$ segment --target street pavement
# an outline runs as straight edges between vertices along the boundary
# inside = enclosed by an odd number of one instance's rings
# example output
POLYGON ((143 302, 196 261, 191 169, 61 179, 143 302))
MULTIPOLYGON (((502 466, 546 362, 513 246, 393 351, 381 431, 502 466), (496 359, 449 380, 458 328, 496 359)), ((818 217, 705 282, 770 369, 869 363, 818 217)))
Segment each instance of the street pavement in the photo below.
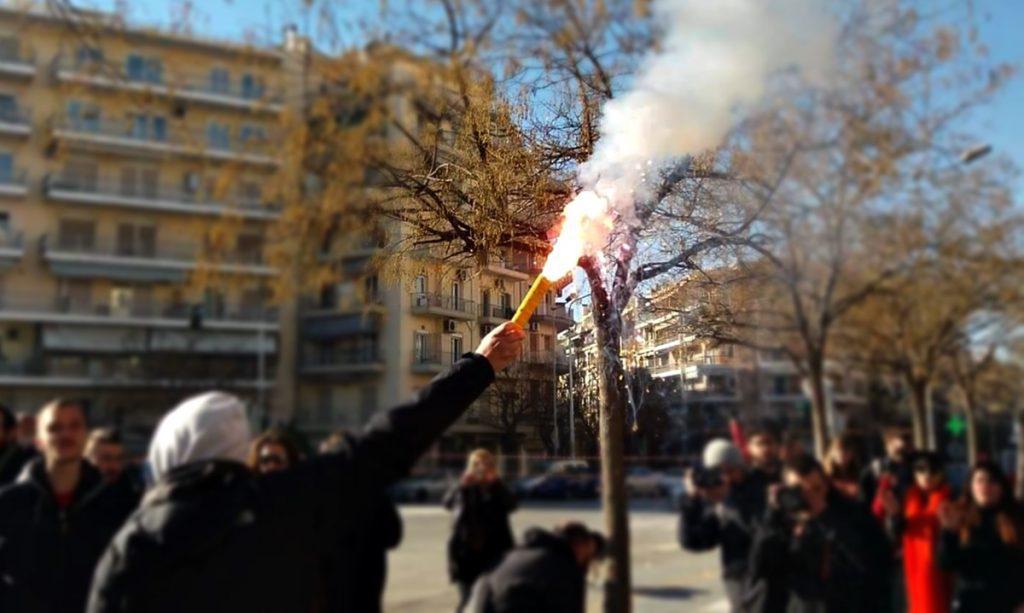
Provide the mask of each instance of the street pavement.
MULTIPOLYGON (((698 613, 728 612, 720 582, 717 551, 701 554, 682 552, 676 538, 677 514, 667 510, 667 503, 660 501, 643 501, 634 504, 630 514, 632 542, 634 609, 637 613, 652 613, 690 611, 698 613)), ((407 505, 400 508, 405 527, 403 543, 389 555, 389 573, 384 610, 389 613, 428 613, 453 611, 457 602, 455 587, 448 581, 445 556, 445 544, 449 534, 450 515, 437 504, 427 505, 407 505)), ((593 528, 604 530, 600 511, 596 503, 572 503, 528 504, 513 515, 513 529, 518 538, 526 528, 533 526, 551 527, 570 518, 583 521, 593 528)), ((600 576, 594 575, 589 579, 588 612, 600 611, 600 576)))

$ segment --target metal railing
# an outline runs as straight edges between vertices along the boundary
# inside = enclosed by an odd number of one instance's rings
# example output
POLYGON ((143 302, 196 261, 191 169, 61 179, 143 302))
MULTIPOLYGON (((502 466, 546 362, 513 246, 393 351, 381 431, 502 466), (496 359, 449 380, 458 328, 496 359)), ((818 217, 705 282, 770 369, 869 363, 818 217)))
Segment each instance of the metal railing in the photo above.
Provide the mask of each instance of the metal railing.
POLYGON ((188 190, 179 185, 159 184, 147 184, 143 182, 133 185, 107 180, 92 180, 85 178, 48 175, 44 177, 43 187, 47 192, 58 190, 90 195, 119 197, 150 201, 166 201, 189 204, 197 204, 229 208, 235 206, 242 209, 252 210, 279 211, 280 207, 277 203, 271 203, 258 198, 239 196, 227 198, 215 198, 203 193, 206 190, 188 190))
POLYGON ((481 305, 480 313, 481 317, 505 320, 511 319, 514 314, 515 310, 513 307, 508 307, 500 305, 481 305))
MULTIPOLYGON (((99 301, 79 301, 66 297, 54 297, 34 299, 5 296, 0 301, 0 311, 68 315, 109 318, 169 319, 187 322, 190 318, 192 306, 185 303, 166 303, 145 300, 122 304, 99 301)), ((273 322, 277 320, 277 309, 273 307, 262 307, 258 305, 239 305, 234 308, 212 308, 205 304, 203 311, 204 322, 273 322)))
POLYGON ((280 87, 269 87, 264 82, 248 86, 244 85, 241 75, 225 83, 212 80, 209 74, 178 70, 170 71, 162 71, 154 78, 149 78, 126 74, 122 64, 108 61, 81 61, 63 56, 57 56, 51 65, 52 72, 64 71, 79 77, 106 79, 111 85, 138 86, 153 88, 166 88, 168 95, 179 95, 185 97, 190 95, 211 96, 218 96, 232 99, 240 103, 281 105, 284 100, 284 90, 280 87))
POLYGON ((339 346, 309 350, 303 356, 302 365, 306 367, 330 367, 375 364, 382 361, 376 345, 364 345, 366 346, 347 347, 339 346))
POLYGON ((35 54, 31 52, 26 52, 20 48, 14 48, 9 47, 0 49, 0 62, 13 63, 29 65, 34 65, 35 61, 35 54))
POLYGON ((471 314, 475 314, 476 309, 475 302, 463 299, 457 299, 452 296, 433 293, 411 293, 411 303, 414 310, 436 309, 471 314))
POLYGON ((31 116, 24 110, 17 108, 9 108, 5 109, 0 109, 0 122, 4 123, 20 125, 28 127, 31 123, 31 116))
POLYGON ((7 186, 27 187, 27 174, 25 170, 18 170, 20 171, 9 173, 0 173, 0 185, 7 186))
MULTIPOLYGON (((178 244, 155 241, 151 243, 137 241, 130 245, 118 241, 102 240, 65 236, 52 239, 46 234, 40 237, 40 248, 43 253, 50 254, 54 252, 111 257, 118 257, 138 259, 167 260, 194 263, 203 251, 199 245, 178 244)), ((264 264, 262 253, 252 252, 217 253, 215 258, 211 257, 211 263, 260 266, 264 264)))
POLYGON ((0 248, 11 249, 22 249, 24 244, 22 232, 9 231, 0 231, 0 248))
POLYGON ((447 367, 454 363, 459 357, 451 352, 425 348, 420 350, 414 350, 412 356, 412 362, 413 366, 432 366, 447 367))
POLYGON ((210 139, 205 130, 166 124, 149 124, 143 127, 128 119, 122 120, 114 120, 103 118, 78 117, 80 118, 52 118, 49 123, 53 129, 75 132, 83 134, 117 138, 147 144, 165 145, 186 149, 197 153, 210 152, 223 152, 241 155, 250 155, 271 156, 275 151, 272 135, 268 134, 263 138, 243 141, 237 137, 229 137, 225 140, 210 139))

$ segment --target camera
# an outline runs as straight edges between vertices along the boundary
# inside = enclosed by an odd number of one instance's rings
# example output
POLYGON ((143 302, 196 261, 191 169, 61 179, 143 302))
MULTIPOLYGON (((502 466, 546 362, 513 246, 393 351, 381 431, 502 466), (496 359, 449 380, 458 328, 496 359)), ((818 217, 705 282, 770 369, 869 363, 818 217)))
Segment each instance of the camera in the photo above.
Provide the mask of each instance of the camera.
POLYGON ((799 486, 787 486, 779 489, 776 495, 776 501, 779 508, 787 515, 792 516, 805 511, 809 510, 809 506, 799 486))
POLYGON ((708 489, 720 487, 724 482, 721 470, 718 468, 708 468, 701 466, 694 468, 693 477, 694 486, 700 489, 708 489))

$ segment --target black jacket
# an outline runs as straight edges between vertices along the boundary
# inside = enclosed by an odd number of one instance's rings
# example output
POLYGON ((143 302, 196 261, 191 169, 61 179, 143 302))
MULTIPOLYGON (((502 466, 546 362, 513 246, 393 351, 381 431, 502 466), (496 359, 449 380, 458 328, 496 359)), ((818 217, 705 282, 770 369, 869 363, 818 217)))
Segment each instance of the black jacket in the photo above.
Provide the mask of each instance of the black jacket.
POLYGON ((0 487, 13 483, 21 473, 25 465, 38 455, 36 451, 14 442, 0 446, 0 487))
POLYGON ((751 553, 750 572, 752 578, 773 577, 783 580, 788 598, 786 610, 792 613, 886 613, 891 607, 888 577, 891 564, 891 550, 882 528, 863 504, 832 491, 829 495, 827 507, 822 514, 808 522, 800 535, 794 535, 794 525, 777 510, 770 509, 760 527, 751 553))
POLYGON ((906 460, 898 462, 888 457, 883 457, 872 462, 861 472, 860 484, 861 501, 870 507, 876 497, 880 479, 882 474, 889 473, 895 477, 894 493, 901 502, 905 494, 913 482, 913 472, 910 463, 906 460))
POLYGON ((938 556, 940 565, 946 570, 956 573, 956 592, 953 611, 968 613, 1010 613, 1024 601, 1024 549, 1009 546, 1003 543, 998 534, 994 512, 983 512, 980 524, 972 529, 967 544, 962 543, 959 533, 943 530, 939 543, 938 556))
POLYGON ((523 544, 510 551, 496 568, 478 579, 466 609, 467 613, 582 613, 585 609, 585 578, 583 570, 577 562, 569 544, 559 536, 534 527, 524 535, 523 544))
POLYGON ((494 568, 514 544, 509 518, 509 514, 514 511, 517 505, 514 495, 499 481, 485 485, 457 485, 448 492, 444 500, 445 507, 454 512, 453 529, 447 546, 449 571, 452 582, 471 583, 481 574, 494 568))
POLYGON ((17 482, 0 490, 0 578, 0 611, 24 613, 79 613, 84 611, 90 583, 98 560, 113 536, 131 510, 104 484, 99 473, 86 462, 82 462, 81 474, 70 508, 59 510, 41 457, 28 464, 17 482))
POLYGON ((416 400, 376 416, 364 433, 336 452, 313 457, 285 471, 257 476, 238 463, 210 461, 184 465, 170 472, 145 497, 141 507, 117 535, 97 569, 88 609, 91 613, 122 611, 213 613, 308 612, 321 595, 321 561, 354 532, 368 529, 358 522, 364 505, 382 495, 388 486, 406 474, 414 462, 455 421, 495 378, 489 362, 480 355, 468 355, 420 391, 416 400))
POLYGON ((746 576, 750 550, 757 527, 764 517, 769 479, 762 473, 750 472, 742 482, 731 487, 720 509, 699 497, 692 496, 683 501, 678 533, 679 542, 683 549, 690 551, 708 551, 720 546, 722 574, 725 579, 742 579, 746 576))
POLYGON ((338 548, 326 557, 323 563, 323 582, 325 593, 324 613, 379 613, 387 575, 387 551, 398 546, 403 536, 402 520, 395 505, 386 494, 381 493, 362 507, 362 517, 356 520, 357 525, 365 527, 342 535, 338 548))

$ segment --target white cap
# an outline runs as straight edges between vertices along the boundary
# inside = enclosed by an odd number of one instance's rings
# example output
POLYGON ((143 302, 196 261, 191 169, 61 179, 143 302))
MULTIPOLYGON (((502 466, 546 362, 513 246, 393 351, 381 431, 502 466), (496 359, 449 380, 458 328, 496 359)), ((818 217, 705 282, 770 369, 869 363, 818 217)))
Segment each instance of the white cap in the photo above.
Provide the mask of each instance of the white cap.
POLYGON ((154 479, 158 480, 174 468, 194 461, 220 459, 244 462, 251 437, 243 403, 235 396, 224 392, 212 391, 188 398, 166 414, 159 424, 151 442, 148 458, 154 479))
POLYGON ((717 468, 723 466, 741 467, 743 464, 742 452, 728 439, 719 439, 714 439, 707 443, 703 451, 702 460, 704 467, 709 468, 717 468))

